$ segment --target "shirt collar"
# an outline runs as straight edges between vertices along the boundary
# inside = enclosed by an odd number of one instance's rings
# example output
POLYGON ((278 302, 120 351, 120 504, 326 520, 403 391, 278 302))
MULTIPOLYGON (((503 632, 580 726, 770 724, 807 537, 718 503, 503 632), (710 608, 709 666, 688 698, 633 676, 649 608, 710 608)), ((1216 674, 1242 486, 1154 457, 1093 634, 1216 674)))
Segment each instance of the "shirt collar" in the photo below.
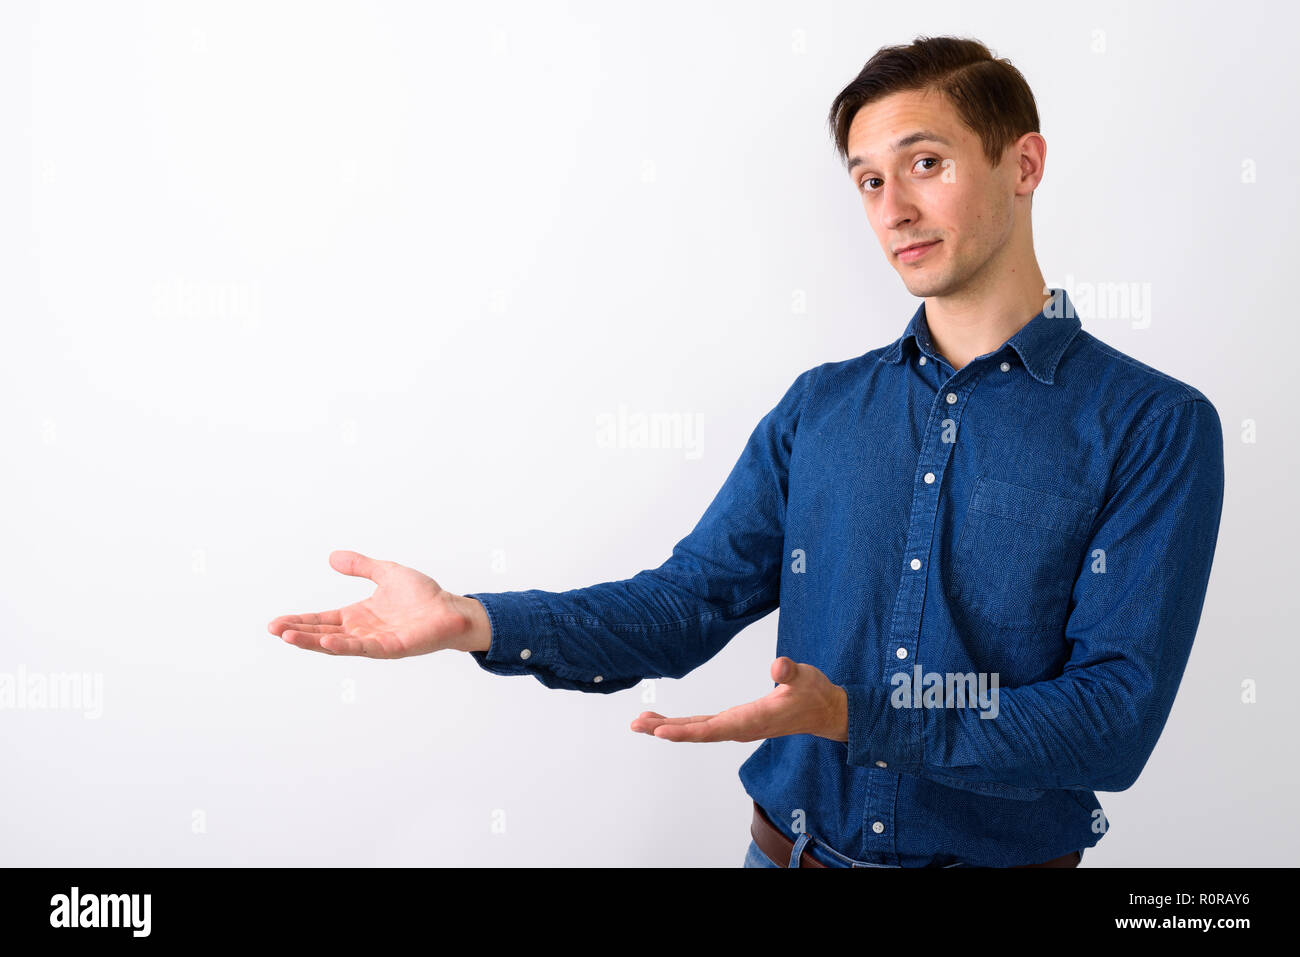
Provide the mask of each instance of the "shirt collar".
MULTIPOLYGON (((1015 350, 1027 370, 1037 379, 1047 384, 1052 384, 1057 363, 1082 324, 1065 289, 1049 289, 1051 297, 1042 310, 1012 336, 995 354, 1008 346, 1015 350)), ((925 304, 923 300, 909 322, 902 336, 891 344, 879 358, 895 364, 904 358, 906 341, 910 338, 914 349, 922 347, 931 354, 936 352, 931 340, 925 317, 925 304)))

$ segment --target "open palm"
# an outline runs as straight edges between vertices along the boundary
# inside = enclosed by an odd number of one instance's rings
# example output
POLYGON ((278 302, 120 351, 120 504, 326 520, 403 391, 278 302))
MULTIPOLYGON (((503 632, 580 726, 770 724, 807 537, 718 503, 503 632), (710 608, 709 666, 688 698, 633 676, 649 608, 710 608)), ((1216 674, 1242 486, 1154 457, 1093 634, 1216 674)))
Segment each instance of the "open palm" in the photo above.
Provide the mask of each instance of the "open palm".
POLYGON ((453 594, 444 590, 433 579, 413 569, 388 561, 377 561, 353 551, 341 550, 330 553, 330 566, 344 574, 370 579, 378 586, 371 597, 345 607, 317 613, 278 616, 268 624, 268 632, 299 648, 337 655, 359 655, 375 658, 399 658, 458 647, 469 631, 470 622, 453 594))

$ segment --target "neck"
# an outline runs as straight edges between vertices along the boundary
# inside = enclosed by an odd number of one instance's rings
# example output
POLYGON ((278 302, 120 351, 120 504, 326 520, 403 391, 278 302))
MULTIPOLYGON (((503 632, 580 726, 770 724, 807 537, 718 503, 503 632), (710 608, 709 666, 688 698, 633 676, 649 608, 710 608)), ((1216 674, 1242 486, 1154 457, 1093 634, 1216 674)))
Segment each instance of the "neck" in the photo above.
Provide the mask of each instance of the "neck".
POLYGON ((955 369, 959 369, 976 357, 994 351, 1037 315, 1050 299, 1042 273, 1031 251, 1020 264, 1008 268, 982 270, 985 275, 993 278, 983 281, 976 279, 950 295, 927 297, 925 301, 926 321, 934 346, 955 369))

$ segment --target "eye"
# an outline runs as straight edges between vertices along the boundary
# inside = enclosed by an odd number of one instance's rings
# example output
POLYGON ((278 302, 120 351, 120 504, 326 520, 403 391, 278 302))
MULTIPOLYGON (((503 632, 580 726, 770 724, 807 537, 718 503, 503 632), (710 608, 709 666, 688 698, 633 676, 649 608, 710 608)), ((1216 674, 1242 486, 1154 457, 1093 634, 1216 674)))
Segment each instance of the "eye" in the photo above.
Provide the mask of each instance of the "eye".
MULTIPOLYGON (((868 183, 875 181, 879 181, 879 177, 868 176, 863 178, 859 183, 858 186, 860 192, 867 193, 878 191, 879 187, 869 188, 868 183)), ((923 163, 935 164, 925 167, 924 171, 928 171, 932 170, 941 163, 940 159, 936 157, 921 157, 914 166, 923 163)))

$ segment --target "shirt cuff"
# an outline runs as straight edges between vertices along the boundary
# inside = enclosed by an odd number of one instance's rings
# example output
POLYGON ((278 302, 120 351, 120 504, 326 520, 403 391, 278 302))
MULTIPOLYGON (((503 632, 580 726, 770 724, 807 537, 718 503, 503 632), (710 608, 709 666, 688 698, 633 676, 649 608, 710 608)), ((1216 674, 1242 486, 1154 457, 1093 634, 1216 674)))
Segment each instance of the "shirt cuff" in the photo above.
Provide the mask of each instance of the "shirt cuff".
POLYGON ((484 606, 493 634, 487 652, 473 651, 469 653, 481 668, 496 675, 531 675, 548 688, 610 694, 633 687, 641 681, 640 677, 622 678, 593 673, 590 667, 581 667, 561 655, 556 643, 564 634, 542 596, 548 593, 531 590, 525 591, 469 594, 463 597, 476 599, 484 606))
POLYGON ((536 665, 549 664, 552 660, 554 622, 549 610, 534 595, 514 593, 473 593, 463 596, 478 600, 484 607, 491 626, 491 641, 487 652, 471 651, 471 656, 485 670, 497 675, 517 675, 534 673, 536 665))
POLYGON ((912 721, 919 716, 913 714, 912 709, 897 709, 891 703, 892 689, 863 684, 845 684, 848 702, 848 725, 847 762, 852 765, 886 767, 897 771, 914 770, 917 764, 915 749, 908 747, 909 740, 919 740, 919 728, 912 728, 912 721))

